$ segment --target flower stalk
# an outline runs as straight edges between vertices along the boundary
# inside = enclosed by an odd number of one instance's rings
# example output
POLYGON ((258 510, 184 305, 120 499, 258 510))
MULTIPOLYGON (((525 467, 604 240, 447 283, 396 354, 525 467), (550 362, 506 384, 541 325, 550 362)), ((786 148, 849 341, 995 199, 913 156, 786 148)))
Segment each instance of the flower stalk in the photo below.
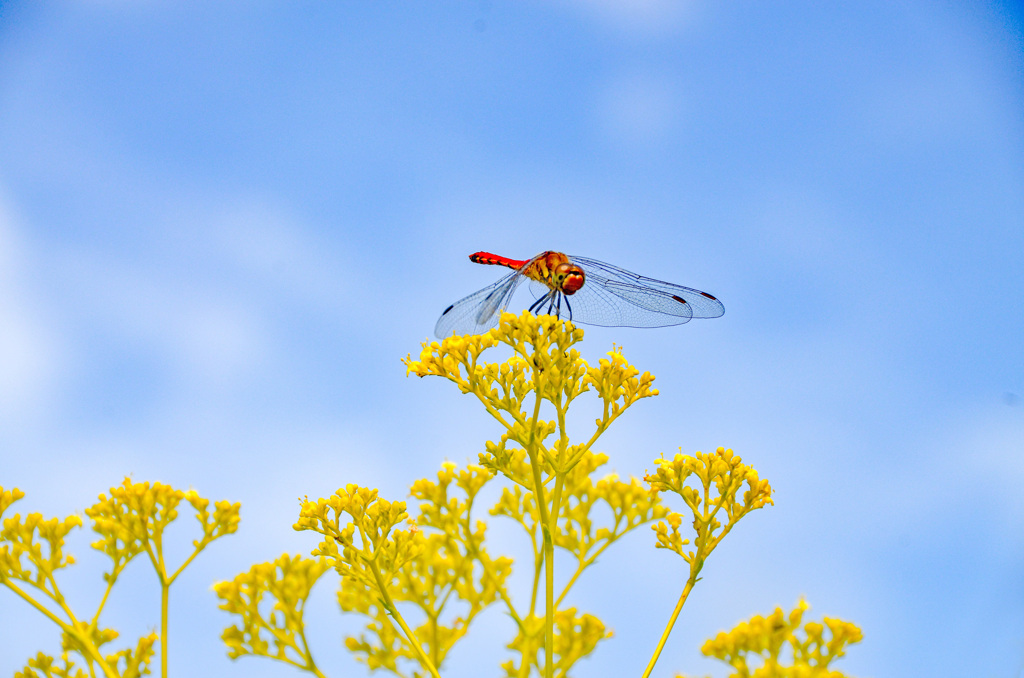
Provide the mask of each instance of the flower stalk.
MULTIPOLYGON (((167 676, 169 589, 174 580, 210 542, 237 530, 239 505, 219 501, 212 516, 208 511, 209 501, 198 496, 194 491, 184 492, 159 483, 135 483, 126 478, 122 485, 110 489, 110 497, 101 494, 98 502, 85 511, 100 539, 91 546, 111 559, 111 570, 104 575, 106 586, 99 603, 88 623, 81 621, 68 603, 58 584, 58 573, 75 562, 74 556, 64 554, 66 538, 71 530, 82 526, 82 518, 74 514, 63 520, 45 519, 38 513, 4 519, 0 537, 0 582, 55 624, 61 630, 63 650, 58 660, 41 652, 27 661, 22 676, 84 675, 75 660, 83 662, 90 676, 101 674, 109 678, 136 678, 149 673, 155 645, 160 647, 162 674, 167 676), (101 626, 100 619, 111 591, 125 567, 138 555, 146 552, 157 571, 161 588, 160 635, 153 633, 140 637, 134 646, 111 653, 106 646, 119 636, 115 630, 101 626), (192 505, 203 530, 203 537, 193 542, 194 552, 170 578, 166 574, 163 557, 163 530, 177 518, 177 506, 183 500, 192 505), (56 607, 56 612, 40 602, 40 598, 49 599, 56 607)), ((25 495, 19 491, 0 489, 0 514, 25 495)))

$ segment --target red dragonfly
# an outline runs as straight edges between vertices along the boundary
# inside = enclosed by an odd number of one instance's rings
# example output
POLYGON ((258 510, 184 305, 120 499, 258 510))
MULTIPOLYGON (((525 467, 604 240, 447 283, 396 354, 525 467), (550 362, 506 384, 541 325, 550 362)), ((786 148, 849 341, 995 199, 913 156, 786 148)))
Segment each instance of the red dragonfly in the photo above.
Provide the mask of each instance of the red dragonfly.
POLYGON ((714 318, 724 315, 724 305, 713 296, 701 291, 641 276, 611 265, 587 258, 547 251, 527 260, 516 260, 484 252, 477 252, 468 256, 474 263, 505 266, 513 270, 493 284, 456 302, 443 312, 435 327, 435 335, 442 339, 455 334, 480 334, 496 326, 501 314, 508 306, 515 291, 523 281, 530 280, 536 299, 528 309, 534 313, 546 313, 580 323, 601 326, 660 327, 686 323, 692 318, 714 318))

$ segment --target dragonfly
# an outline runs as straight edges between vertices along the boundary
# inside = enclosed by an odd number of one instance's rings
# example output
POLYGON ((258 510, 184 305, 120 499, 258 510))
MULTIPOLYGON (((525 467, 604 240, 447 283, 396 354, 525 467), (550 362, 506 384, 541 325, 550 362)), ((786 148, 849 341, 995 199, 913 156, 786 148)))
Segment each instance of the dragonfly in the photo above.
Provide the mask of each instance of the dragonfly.
POLYGON ((442 339, 455 334, 480 334, 496 326, 502 312, 507 309, 516 290, 523 282, 529 282, 536 298, 528 310, 533 313, 545 313, 577 323, 613 327, 659 327, 683 324, 694 318, 715 318, 724 315, 724 305, 715 297, 702 291, 642 276, 600 261, 546 250, 530 259, 517 260, 485 252, 472 253, 468 258, 474 263, 507 267, 513 270, 496 282, 450 305, 442 314, 435 327, 435 335, 442 339))

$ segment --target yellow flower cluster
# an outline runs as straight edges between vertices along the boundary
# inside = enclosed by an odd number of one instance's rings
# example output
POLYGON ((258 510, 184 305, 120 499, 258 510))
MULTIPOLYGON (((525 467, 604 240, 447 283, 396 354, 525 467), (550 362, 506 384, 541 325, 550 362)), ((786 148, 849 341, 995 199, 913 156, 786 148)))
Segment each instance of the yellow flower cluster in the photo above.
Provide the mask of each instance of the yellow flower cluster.
MULTIPOLYGON (((555 660, 552 670, 555 676, 567 677, 574 664, 591 653, 600 641, 611 638, 613 634, 598 617, 588 614, 580 615, 575 607, 556 609, 554 616, 554 636, 553 645, 555 660)), ((518 652, 523 659, 519 665, 513 659, 503 663, 501 667, 506 678, 522 678, 528 675, 531 666, 543 670, 545 663, 541 655, 544 649, 544 627, 545 619, 532 614, 521 621, 518 634, 507 647, 518 652)))
MULTIPOLYGON (((104 647, 119 637, 117 631, 100 626, 100 617, 110 593, 122 571, 135 556, 146 553, 157 572, 161 587, 161 663, 166 676, 169 588, 180 573, 209 543, 237 530, 239 505, 219 501, 212 516, 208 512, 209 502, 193 491, 185 492, 161 484, 137 483, 126 478, 122 485, 111 489, 109 498, 101 494, 98 502, 85 511, 100 539, 91 545, 108 556, 112 563, 110 571, 105 573, 106 589, 94 614, 87 620, 75 614, 56 581, 58 572, 74 563, 74 556, 64 554, 65 540, 71 530, 82 525, 82 518, 74 514, 64 519, 45 519, 38 513, 4 518, 0 538, 0 582, 59 627, 62 635, 60 660, 41 652, 31 659, 16 678, 35 678, 39 676, 84 677, 100 674, 112 678, 133 678, 148 674, 158 636, 154 632, 141 637, 133 647, 110 653, 104 647), (193 542, 194 552, 172 573, 168 572, 163 551, 163 531, 177 516, 177 507, 183 499, 192 504, 204 535, 193 542)), ((21 491, 0 489, 0 516, 16 501, 25 496, 21 491)))
POLYGON ((533 543, 535 581, 528 611, 520 612, 506 599, 509 614, 517 621, 518 634, 508 647, 520 655, 520 661, 504 665, 509 675, 526 676, 533 665, 545 675, 567 675, 568 668, 610 634, 598 619, 590 615, 576 616, 576 609, 560 607, 582 572, 609 546, 628 531, 668 513, 636 478, 624 483, 614 475, 595 481, 592 473, 607 462, 608 456, 591 451, 597 440, 622 413, 640 399, 657 395, 652 376, 629 365, 618 348, 592 366, 583 359, 575 346, 583 337, 583 331, 552 316, 536 317, 526 311, 521 315, 503 314, 498 326, 484 335, 456 337, 423 345, 419 360, 406 359, 407 372, 420 376, 441 376, 453 382, 464 393, 472 393, 503 428, 499 441, 487 443, 479 465, 512 481, 490 514, 506 516, 521 524, 533 543), (601 415, 586 442, 571 444, 566 429, 567 412, 574 399, 587 392, 594 392, 602 403, 601 415), (554 545, 567 550, 575 561, 575 570, 556 598, 553 573, 554 545), (484 351, 503 346, 511 350, 511 357, 500 364, 482 361, 484 351), (545 616, 539 624, 535 612, 542 568, 544 572, 545 616), (611 509, 611 524, 595 525, 592 517, 598 504, 611 509), (538 656, 541 646, 545 649, 543 662, 538 656))
POLYGON ((311 559, 285 554, 275 561, 256 565, 230 582, 219 582, 214 585, 214 592, 224 601, 219 608, 242 618, 241 625, 228 627, 222 635, 222 639, 229 649, 229 656, 234 659, 247 654, 271 657, 321 676, 306 640, 303 611, 313 585, 330 566, 324 559, 311 559), (273 601, 268 615, 261 611, 261 604, 268 598, 273 601))
MULTIPOLYGON (((435 676, 454 644, 465 636, 473 619, 489 605, 500 602, 516 624, 517 634, 508 646, 519 658, 503 665, 508 676, 527 676, 535 667, 546 675, 568 676, 569 668, 611 634, 599 619, 562 604, 579 577, 610 545, 634 528, 666 516, 667 512, 639 480, 595 475, 609 458, 590 449, 606 428, 633 402, 656 394, 651 375, 638 373, 616 349, 594 366, 588 365, 574 347, 583 333, 557 318, 503 315, 501 324, 487 335, 452 338, 424 346, 420 361, 405 360, 409 374, 444 376, 466 393, 473 393, 504 427, 500 441, 488 443, 479 464, 461 468, 447 462, 434 479, 419 479, 409 493, 417 503, 415 516, 410 516, 405 503, 381 498, 375 490, 350 484, 327 498, 303 501, 296 529, 315 531, 324 537, 312 555, 342 575, 338 601, 343 611, 362 615, 367 621, 363 634, 345 639, 347 648, 372 669, 382 668, 402 677, 409 663, 435 676), (511 560, 490 555, 485 545, 487 524, 472 515, 477 496, 498 473, 513 481, 489 512, 518 522, 534 545, 532 596, 523 605, 512 602, 505 583, 511 571, 511 560), (571 445, 565 430, 567 406, 585 392, 595 392, 604 406, 589 441, 571 445), (554 546, 570 553, 576 567, 556 595, 552 576, 554 546), (511 348, 512 357, 501 363, 486 363, 481 357, 485 350, 499 346, 511 348), (414 610, 420 620, 405 621, 414 610), (542 582, 546 600, 538 600, 542 582)), ((276 593, 289 573, 278 563, 216 586, 224 608, 238 615, 241 623, 224 631, 232 655, 257 654, 282 659, 319 675, 304 643, 300 610, 313 580, 292 588, 302 593, 286 600, 276 593), (274 599, 273 609, 282 609, 275 619, 260 611, 257 600, 274 599)))
MULTIPOLYGON (((48 596, 55 599, 60 595, 53 574, 59 570, 74 564, 74 556, 64 554, 64 543, 67 536, 72 530, 83 525, 80 516, 73 515, 61 520, 56 518, 46 519, 40 514, 32 513, 22 518, 19 514, 3 520, 3 527, 0 533, 0 581, 9 587, 17 585, 11 580, 19 580, 35 587, 48 596)), ((17 488, 7 491, 0 489, 0 517, 10 505, 24 497, 24 493, 17 488)))
POLYGON ((862 641, 862 632, 855 624, 838 619, 825 617, 824 623, 808 622, 801 627, 803 613, 810 607, 801 599, 795 608, 786 615, 780 607, 767 617, 757 615, 728 632, 721 632, 713 639, 706 642, 702 649, 704 655, 722 660, 733 668, 730 678, 847 678, 845 674, 830 667, 831 662, 845 655, 846 646, 862 641))
POLYGON ((672 460, 658 459, 656 473, 646 478, 653 492, 671 492, 679 495, 690 510, 695 537, 693 549, 683 549, 691 541, 679 535, 684 516, 675 512, 669 513, 665 521, 652 526, 657 536, 657 547, 675 551, 690 564, 692 577, 699 573, 707 557, 741 518, 751 511, 773 503, 771 497, 772 490, 767 480, 759 480, 757 471, 746 464, 732 450, 719 447, 713 455, 697 452, 695 457, 677 453, 672 460), (696 482, 696 486, 686 484, 692 477, 696 482), (746 488, 741 499, 738 494, 745 484, 746 488))
POLYGON ((505 430, 497 443, 489 442, 480 459, 481 465, 505 475, 518 484, 530 488, 534 480, 532 467, 546 477, 570 471, 615 419, 638 400, 659 394, 652 386, 654 377, 629 365, 619 350, 613 350, 595 366, 588 365, 573 346, 583 339, 583 331, 552 316, 535 317, 527 311, 520 316, 504 313, 498 326, 484 335, 454 336, 443 341, 424 344, 419 360, 405 359, 407 372, 419 376, 441 376, 455 383, 463 393, 473 393, 505 430), (565 428, 566 411, 574 399, 592 389, 602 401, 603 411, 586 443, 570 445, 565 428), (503 344, 512 350, 513 355, 503 363, 481 362, 483 351, 503 344), (543 405, 551 405, 555 420, 541 419, 543 405), (559 436, 550 446, 544 442, 557 432, 559 436))
POLYGON ((223 634, 233 658, 247 654, 274 657, 320 676, 306 643, 301 612, 314 582, 330 566, 340 575, 339 606, 367 620, 362 634, 345 638, 347 648, 372 670, 383 669, 397 676, 435 676, 477 615, 489 605, 499 604, 517 628, 507 646, 514 656, 501 665, 506 678, 569 678, 577 663, 613 634, 603 621, 570 605, 568 596, 579 579, 613 543, 635 528, 652 522, 658 547, 676 552, 690 564, 685 587, 643 676, 649 677, 683 605, 709 555, 743 516, 772 502, 770 485, 730 450, 656 460, 657 470, 642 481, 600 473, 609 456, 592 448, 604 431, 636 401, 656 395, 652 376, 629 365, 617 347, 591 366, 576 348, 583 331, 553 317, 504 314, 498 326, 484 335, 455 337, 424 344, 418 360, 404 360, 408 375, 443 377, 477 399, 500 426, 497 439, 487 442, 477 465, 444 464, 435 479, 416 480, 410 490, 413 506, 381 498, 376 490, 350 484, 324 499, 302 501, 296 529, 313 531, 323 536, 311 560, 284 556, 216 586, 223 608, 241 619, 223 634), (487 523, 473 512, 486 484, 500 477, 509 481, 488 512, 518 523, 533 551, 522 571, 533 580, 527 600, 512 600, 508 585, 513 562, 487 553, 487 523), (583 441, 571 443, 567 431, 569 406, 586 392, 598 397, 600 415, 583 441), (680 497, 689 515, 671 512, 663 500, 673 494, 680 497), (483 355, 492 348, 510 357, 489 363, 483 355), (569 563, 555 576, 555 551, 569 563), (694 535, 682 535, 683 521, 692 523, 694 535))
MULTIPOLYGON (((490 557, 483 545, 486 525, 472 522, 469 514, 476 496, 492 475, 477 465, 460 470, 453 464, 445 464, 435 480, 421 479, 412 486, 411 495, 420 501, 418 518, 410 520, 404 502, 390 502, 379 497, 377 491, 348 484, 329 498, 303 502, 295 529, 315 531, 325 537, 313 553, 325 567, 332 567, 342 576, 338 599, 342 611, 361 614, 369 619, 363 634, 345 639, 347 648, 372 669, 384 668, 401 675, 400 662, 415 661, 434 675, 449 651, 467 631, 474 617, 504 594, 504 582, 509 572, 510 560, 490 557), (411 602, 423 613, 424 621, 413 629, 405 620, 396 604, 411 602)), ((227 630, 239 653, 274 655, 250 642, 245 646, 235 640, 255 637, 262 625, 254 604, 242 627, 227 630)), ((301 632, 301 617, 284 620, 291 638, 301 632)), ((230 602, 234 597, 228 585, 218 585, 217 593, 230 602)), ((304 649, 306 666, 314 666, 304 649)))
POLYGON ((240 504, 223 501, 217 502, 212 517, 209 512, 209 500, 201 497, 194 490, 182 491, 161 483, 134 483, 127 477, 122 485, 111 489, 109 498, 101 494, 97 503, 84 511, 94 522, 93 530, 102 537, 91 545, 109 556, 115 565, 110 576, 115 577, 132 558, 144 551, 151 562, 163 587, 169 587, 189 563, 212 541, 238 530, 240 504), (193 541, 193 553, 174 571, 169 573, 163 552, 163 532, 178 516, 177 508, 182 500, 187 501, 195 511, 203 533, 201 539, 193 541))
POLYGON ((511 561, 489 556, 483 546, 485 524, 470 521, 471 505, 491 474, 477 465, 460 470, 453 464, 444 464, 435 481, 421 478, 413 486, 411 495, 420 501, 418 517, 410 518, 405 502, 388 502, 375 491, 350 483, 329 498, 302 502, 295 528, 315 532, 325 537, 312 553, 316 560, 284 557, 275 562, 259 565, 230 582, 217 583, 214 591, 224 600, 220 607, 241 617, 241 625, 227 628, 222 637, 234 659, 244 654, 267 655, 320 676, 305 640, 301 611, 314 581, 332 566, 342 578, 337 600, 343 611, 357 613, 368 620, 364 634, 345 638, 345 646, 372 670, 383 668, 402 676, 401 665, 410 661, 437 676, 437 669, 480 611, 503 595, 511 561), (420 610, 424 621, 414 628, 407 623, 397 605, 408 602, 420 610), (271 616, 259 608, 261 600, 273 599, 271 616))
POLYGON ((671 461, 663 458, 656 461, 657 471, 645 478, 654 494, 669 492, 679 495, 690 510, 691 522, 695 535, 692 548, 685 549, 692 542, 679 533, 685 516, 675 512, 668 513, 665 520, 652 525, 657 538, 656 547, 674 551, 684 558, 690 566, 690 572, 680 597, 643 676, 649 676, 667 641, 670 632, 709 555, 741 518, 751 511, 772 503, 771 496, 772 490, 767 480, 760 480, 756 471, 729 450, 719 447, 713 455, 697 452, 695 457, 677 453, 671 461), (737 495, 746 485, 742 498, 737 495))
MULTIPOLYGON (((407 374, 443 377, 477 399, 501 426, 496 440, 487 442, 476 465, 445 463, 435 477, 414 481, 409 492, 413 505, 380 497, 377 490, 348 483, 327 498, 302 500, 295 529, 316 532, 321 538, 310 557, 283 555, 214 586, 221 608, 236 619, 221 635, 230 657, 267 656, 323 678, 307 639, 304 613, 314 585, 331 568, 341 577, 337 598, 341 610, 366 620, 362 632, 345 638, 346 648, 372 671, 383 669, 399 677, 440 677, 440 667, 480 613, 493 604, 502 607, 517 629, 507 646, 513 657, 500 666, 506 678, 570 678, 578 663, 613 634, 604 621, 569 604, 572 588, 607 549, 632 530, 651 523, 657 547, 678 553, 690 566, 685 586, 642 677, 649 678, 686 600, 713 550, 746 514, 773 503, 771 485, 729 449, 656 459, 656 471, 641 480, 600 472, 610 458, 593 447, 610 425, 638 400, 657 395, 652 376, 631 366, 617 346, 592 366, 576 348, 583 331, 554 317, 504 314, 498 326, 484 335, 451 338, 423 345, 419 361, 406 357, 407 374), (525 601, 511 599, 512 559, 488 553, 488 523, 479 516, 485 508, 488 515, 513 520, 532 548, 532 560, 521 569, 533 582, 525 601), (585 440, 571 443, 567 431, 569 406, 586 392, 598 398, 600 414, 585 440), (478 507, 488 482, 506 479, 496 501, 478 507), (486 362, 482 355, 491 348, 512 354, 502 362, 486 362), (667 508, 674 494, 687 508, 682 514, 667 508), (555 549, 562 560, 555 578, 555 549)), ((39 514, 2 516, 24 493, 0 488, 0 582, 57 625, 63 634, 59 658, 40 652, 14 678, 134 678, 148 674, 158 646, 163 676, 167 676, 168 590, 182 572, 210 543, 239 529, 239 505, 221 501, 214 505, 194 492, 127 479, 85 512, 99 538, 91 546, 112 560, 101 602, 90 619, 75 615, 57 584, 60 571, 76 562, 64 549, 68 533, 84 524, 80 516, 46 519, 39 514), (153 566, 161 586, 161 631, 140 637, 134 647, 109 651, 117 632, 98 623, 112 588, 127 565, 143 553, 153 566), (191 506, 202 531, 189 556, 175 569, 165 561, 164 537, 183 505, 191 506)), ((844 678, 829 665, 862 637, 858 627, 834 618, 801 625, 805 602, 791 612, 754 618, 704 644, 703 652, 730 664, 735 678, 844 678)))

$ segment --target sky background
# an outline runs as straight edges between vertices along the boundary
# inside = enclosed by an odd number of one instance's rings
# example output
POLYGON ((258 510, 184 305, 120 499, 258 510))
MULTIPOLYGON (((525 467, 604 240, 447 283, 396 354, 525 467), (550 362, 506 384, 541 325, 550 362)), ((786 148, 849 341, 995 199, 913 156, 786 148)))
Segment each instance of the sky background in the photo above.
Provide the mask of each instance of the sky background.
MULTIPOLYGON (((171 590, 171 667, 173 675, 297 676, 299 672, 265 659, 228 660, 218 634, 232 620, 217 608, 210 585, 284 552, 309 554, 314 536, 292 531, 299 496, 324 497, 349 482, 370 486, 397 500, 444 461, 470 462, 499 431, 477 402, 443 380, 407 378, 399 360, 430 336, 442 309, 501 275, 465 258, 479 249, 522 259, 549 248, 592 257, 639 273, 708 291, 725 302, 726 316, 663 329, 588 328, 582 353, 594 361, 618 342, 633 365, 656 374, 661 396, 636 405, 601 441, 612 471, 640 477, 659 455, 731 447, 774 485, 776 505, 747 516, 710 559, 658 665, 657 676, 725 674, 725 666, 698 653, 704 640, 744 619, 808 598, 810 619, 837 617, 860 624, 866 637, 836 667, 854 676, 1024 676, 1024 16, 1011 2, 714 3, 631 0, 408 3, 96 2, 0 2, 0 485, 28 493, 13 511, 63 515, 82 510, 127 474, 242 503, 241 530, 203 553, 171 590)), ((579 677, 640 675, 681 588, 686 566, 642 528, 610 550, 578 585, 569 603, 603 618, 617 635, 577 668, 579 677)), ((8 591, 0 589, 0 675, 10 675, 39 650, 57 651, 56 629, 8 591)), ((317 662, 329 676, 365 676, 339 640, 359 621, 338 614, 330 575, 316 589, 307 616, 317 662)), ((152 570, 139 559, 109 602, 105 623, 134 638, 158 624, 159 594, 152 570)), ((444 665, 447 677, 495 676, 512 624, 495 606, 444 665)), ((81 561, 62 580, 73 603, 85 611, 99 599, 103 561, 81 529, 69 548, 81 561)), ((491 552, 521 554, 525 544, 513 528, 496 522, 491 552)), ((186 515, 174 533, 183 544, 195 537, 186 515)))

